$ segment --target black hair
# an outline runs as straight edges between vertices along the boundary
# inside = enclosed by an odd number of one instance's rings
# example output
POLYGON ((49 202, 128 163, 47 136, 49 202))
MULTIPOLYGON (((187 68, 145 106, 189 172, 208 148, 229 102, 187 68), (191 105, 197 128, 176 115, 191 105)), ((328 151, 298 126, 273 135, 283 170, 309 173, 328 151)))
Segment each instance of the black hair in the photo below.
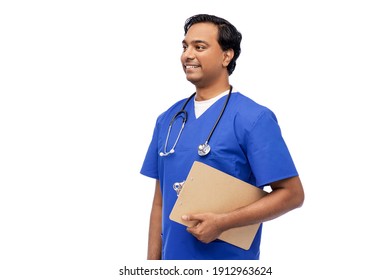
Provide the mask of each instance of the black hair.
POLYGON ((241 49, 240 44, 242 39, 242 35, 231 23, 224 19, 213 15, 203 14, 199 14, 193 16, 189 18, 185 21, 184 30, 184 35, 186 35, 190 27, 194 24, 198 23, 207 22, 215 24, 218 28, 218 38, 217 40, 223 51, 225 51, 229 49, 233 49, 234 55, 227 68, 229 75, 232 74, 236 66, 236 61, 241 53, 241 49))

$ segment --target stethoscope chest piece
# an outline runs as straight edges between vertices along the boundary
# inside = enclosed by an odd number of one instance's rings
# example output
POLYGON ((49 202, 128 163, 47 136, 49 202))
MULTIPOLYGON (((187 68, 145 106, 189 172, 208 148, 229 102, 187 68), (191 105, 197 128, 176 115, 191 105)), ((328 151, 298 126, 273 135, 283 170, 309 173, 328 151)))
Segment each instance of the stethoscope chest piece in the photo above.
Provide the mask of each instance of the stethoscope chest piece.
MULTIPOLYGON (((162 157, 164 157, 174 153, 175 152, 175 148, 177 144, 183 130, 185 124, 187 120, 187 113, 185 110, 186 105, 187 105, 191 98, 195 97, 196 91, 186 100, 180 111, 175 114, 171 120, 169 124, 168 130, 163 150, 158 154, 162 157), (179 132, 177 137, 171 149, 167 153, 167 147, 173 123, 178 118, 182 118, 182 125, 179 132)), ((232 86, 231 85, 228 95, 221 111, 218 117, 205 142, 198 146, 198 156, 205 156, 209 154, 212 149, 208 143, 225 110, 230 98, 232 90, 232 86)))
POLYGON ((211 149, 210 144, 209 146, 207 142, 203 144, 200 144, 198 147, 198 152, 199 156, 205 156, 209 153, 211 149))

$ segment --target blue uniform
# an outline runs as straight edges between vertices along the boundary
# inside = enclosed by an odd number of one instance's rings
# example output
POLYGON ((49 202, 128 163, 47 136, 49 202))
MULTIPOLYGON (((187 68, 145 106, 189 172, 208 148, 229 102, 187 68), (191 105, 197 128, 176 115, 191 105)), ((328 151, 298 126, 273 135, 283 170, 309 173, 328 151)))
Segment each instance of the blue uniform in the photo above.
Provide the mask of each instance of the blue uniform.
MULTIPOLYGON (((283 138, 276 118, 273 112, 267 108, 256 103, 239 92, 234 92, 231 97, 224 113, 210 141, 211 151, 207 156, 202 157, 198 155, 198 146, 206 140, 223 107, 226 96, 217 101, 196 120, 194 110, 194 99, 190 100, 185 109, 188 113, 188 120, 175 149, 175 153, 164 157, 158 156, 164 147, 170 121, 183 105, 185 100, 179 101, 158 117, 151 142, 141 170, 142 174, 159 180, 163 199, 162 220, 162 259, 194 259, 203 260, 214 259, 218 260, 227 259, 237 259, 254 260, 259 259, 262 224, 249 250, 245 250, 219 240, 206 244, 202 243, 186 231, 186 227, 170 220, 169 215, 177 198, 177 194, 173 188, 173 184, 185 180, 194 161, 202 162, 258 187, 263 187, 275 181, 299 175, 297 171, 283 138)), ((172 128, 167 150, 171 149, 179 132, 182 123, 180 118, 175 121, 172 128)))

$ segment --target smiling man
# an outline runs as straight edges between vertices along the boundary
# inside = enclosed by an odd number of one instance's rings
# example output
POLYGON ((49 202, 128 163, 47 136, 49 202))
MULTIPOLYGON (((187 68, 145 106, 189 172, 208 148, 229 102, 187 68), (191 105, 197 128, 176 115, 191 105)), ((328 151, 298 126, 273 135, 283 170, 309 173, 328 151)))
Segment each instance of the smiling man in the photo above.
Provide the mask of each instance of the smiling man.
POLYGON ((251 100, 230 85, 229 77, 235 69, 237 60, 240 54, 241 34, 233 25, 226 20, 212 15, 200 14, 187 19, 184 26, 185 36, 182 42, 183 50, 181 61, 186 78, 195 86, 195 93, 188 98, 178 101, 158 117, 151 142, 141 170, 142 174, 156 179, 154 196, 150 218, 148 253, 148 259, 196 259, 200 260, 215 259, 239 259, 254 260, 260 258, 261 225, 249 250, 245 250, 218 239, 221 233, 232 228, 268 221, 301 206, 304 200, 304 192, 298 173, 283 137, 275 115, 271 110, 251 100), (177 199, 177 194, 173 186, 179 185, 185 180, 194 161, 202 162, 260 188, 270 186, 272 190, 268 195, 249 205, 227 213, 193 213, 183 216, 184 220, 195 221, 195 226, 188 228, 169 219, 169 215, 177 199))
POLYGON ((222 49, 218 42, 218 28, 214 23, 206 22, 202 22, 195 25, 187 31, 185 38, 182 43, 183 45, 183 53, 181 57, 181 60, 187 80, 194 84, 196 87, 197 93, 195 99, 198 101, 210 99, 229 89, 229 72, 227 71, 227 67, 232 59, 236 60, 239 55, 239 49, 235 58, 234 54, 234 50, 230 48, 225 50, 222 49))

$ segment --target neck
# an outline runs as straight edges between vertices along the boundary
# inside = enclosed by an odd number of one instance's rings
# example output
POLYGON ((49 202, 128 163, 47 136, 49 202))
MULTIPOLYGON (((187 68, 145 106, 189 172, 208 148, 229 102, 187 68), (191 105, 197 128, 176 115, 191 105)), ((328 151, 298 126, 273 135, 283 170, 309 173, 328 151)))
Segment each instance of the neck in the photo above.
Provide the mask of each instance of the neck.
POLYGON ((202 101, 210 99, 230 89, 230 87, 229 83, 227 83, 223 85, 209 87, 205 88, 197 87, 196 90, 195 100, 198 101, 202 101))

